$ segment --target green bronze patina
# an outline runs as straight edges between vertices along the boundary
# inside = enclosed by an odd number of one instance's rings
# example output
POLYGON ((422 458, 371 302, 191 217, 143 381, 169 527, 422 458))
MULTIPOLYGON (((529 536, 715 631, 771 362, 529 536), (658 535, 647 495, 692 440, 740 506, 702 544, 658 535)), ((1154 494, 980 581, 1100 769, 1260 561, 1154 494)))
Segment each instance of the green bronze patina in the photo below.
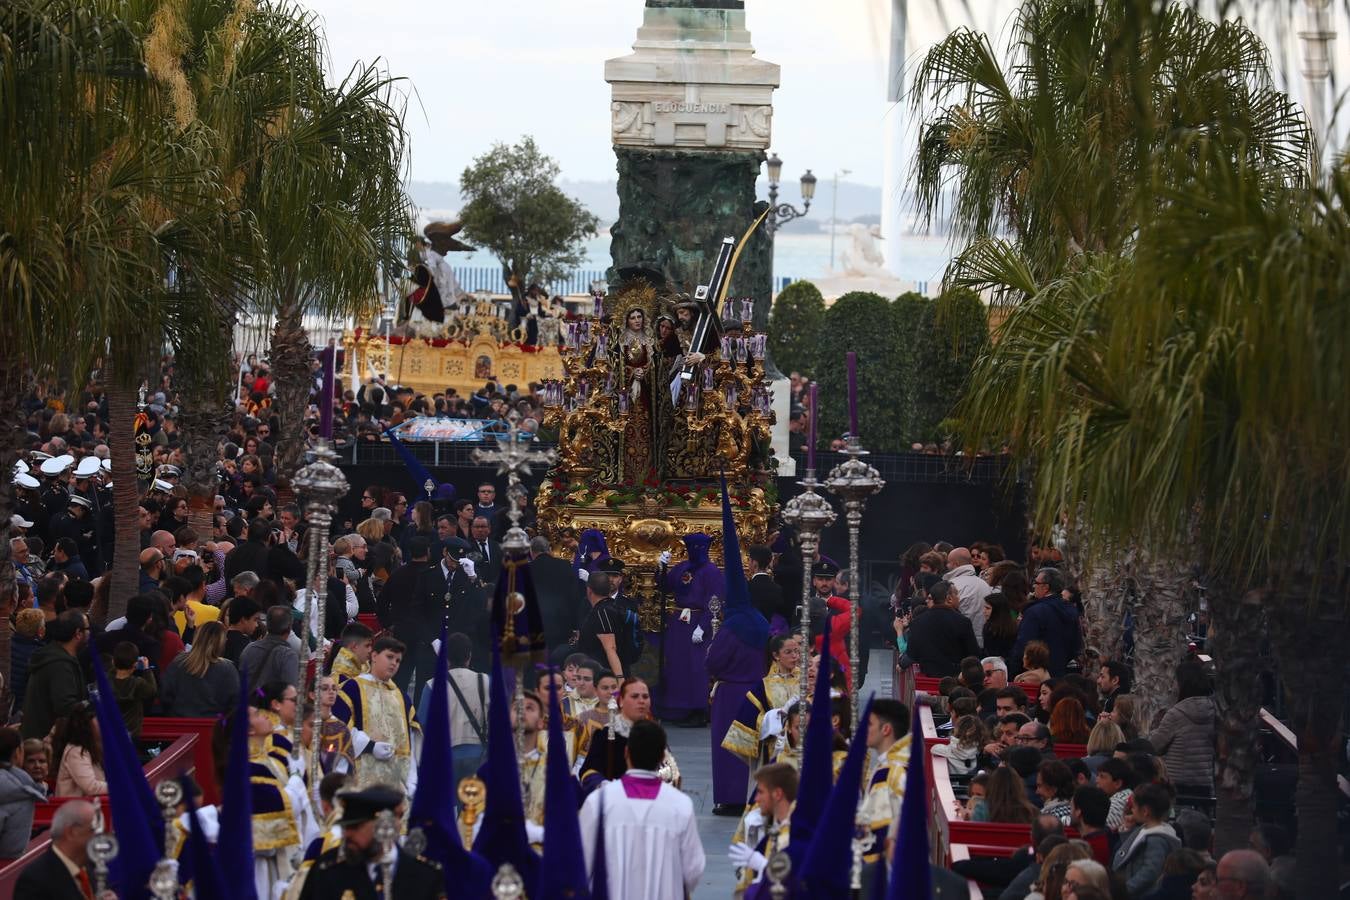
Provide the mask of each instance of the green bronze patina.
MULTIPOLYGON (((617 283, 619 271, 633 266, 662 272, 675 290, 690 293, 710 275, 721 240, 730 235, 738 240, 767 204, 755 199, 755 184, 765 155, 758 151, 698 151, 615 147, 618 174, 619 218, 612 228, 610 283, 617 283)), ((770 303, 772 243, 766 229, 760 226, 737 262, 728 297, 750 296, 755 299, 755 328, 766 330, 770 303)))
POLYGON ((646 0, 646 7, 651 8, 707 9, 721 9, 740 10, 744 9, 744 0, 646 0))

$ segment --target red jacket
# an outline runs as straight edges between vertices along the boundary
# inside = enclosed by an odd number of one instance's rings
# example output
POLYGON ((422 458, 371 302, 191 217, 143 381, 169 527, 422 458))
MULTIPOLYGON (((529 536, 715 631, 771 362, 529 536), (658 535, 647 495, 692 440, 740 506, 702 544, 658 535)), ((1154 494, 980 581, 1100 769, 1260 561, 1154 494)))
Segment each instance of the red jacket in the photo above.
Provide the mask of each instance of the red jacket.
MULTIPOLYGON (((826 599, 827 608, 831 611, 830 626, 830 655, 845 673, 847 686, 851 691, 851 672, 847 641, 851 626, 851 607, 847 598, 832 596, 826 599)), ((816 635, 813 640, 813 651, 820 653, 823 635, 816 635)))

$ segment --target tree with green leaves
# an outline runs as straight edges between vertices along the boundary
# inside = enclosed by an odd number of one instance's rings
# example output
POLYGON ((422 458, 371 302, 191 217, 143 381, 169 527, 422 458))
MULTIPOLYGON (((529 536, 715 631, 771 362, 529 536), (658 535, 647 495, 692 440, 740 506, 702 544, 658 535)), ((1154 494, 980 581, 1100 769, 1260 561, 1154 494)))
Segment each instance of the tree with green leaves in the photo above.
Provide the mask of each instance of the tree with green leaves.
MULTIPOLYGON (((1350 175, 1338 170, 1321 189, 1233 161, 1219 148, 1195 148, 1195 180, 1174 190, 1142 227, 1132 255, 1094 259, 1086 269, 1061 276, 1012 312, 1001 343, 980 365, 964 413, 1017 434, 1015 451, 1033 466, 1036 507, 1042 516, 1074 505, 1093 533, 1148 536, 1147 548, 1163 556, 1185 548, 1210 589, 1214 653, 1220 668, 1220 849, 1245 843, 1256 709, 1260 706, 1258 648, 1268 639, 1276 653, 1291 726, 1299 738, 1299 859, 1334 859, 1336 774, 1350 590, 1346 575, 1350 546, 1350 423, 1337 411, 1350 389, 1344 342, 1350 316, 1340 285, 1349 272, 1350 175), (1015 395, 992 387, 1012 377, 1020 387, 1015 395)), ((1334 866, 1300 866, 1298 896, 1332 896, 1336 889, 1334 866)), ((1145 597, 1140 612, 1157 606, 1145 597)))
POLYGON ((784 372, 798 371, 808 378, 815 371, 816 358, 820 348, 821 329, 826 310, 824 300, 818 288, 810 282, 802 280, 790 283, 774 298, 768 331, 769 351, 773 362, 784 372))
MULTIPOLYGON (((0 383, 0 409, 11 426, 26 375, 82 384, 96 365, 109 398, 114 492, 121 534, 113 566, 110 614, 116 617, 136 588, 135 472, 132 436, 135 390, 149 360, 157 359, 163 346, 194 347, 201 319, 200 298, 219 291, 236 292, 251 279, 248 217, 227 203, 228 187, 214 163, 214 135, 183 107, 170 76, 172 37, 163 4, 149 0, 113 8, 61 0, 20 0, 0 6, 0 36, 8 50, 0 70, 0 91, 10 112, 0 127, 0 282, 6 314, 0 322, 0 336, 8 350, 0 383)), ((14 459, 13 428, 6 428, 0 466, 7 472, 14 459)), ((7 479, 0 507, 9 506, 7 479)))
MULTIPOLYGON (((1263 623, 1257 617, 1226 614, 1251 587, 1265 590, 1254 569, 1239 577, 1203 550, 1209 533, 1195 518, 1196 503, 1217 502, 1239 482, 1272 480, 1255 469, 1237 477, 1231 459, 1189 482, 1171 468, 1208 444, 1222 444, 1233 397, 1222 381, 1197 380, 1195 371, 1158 357, 1156 372, 1147 369, 1147 354, 1160 351, 1156 329, 1105 331, 1101 316, 1136 315, 1198 326, 1182 305, 1192 297, 1158 289, 1157 279, 1134 259, 1151 221, 1193 205, 1215 243, 1202 254, 1192 245, 1187 262, 1219 272, 1225 248, 1214 229, 1239 228, 1262 205, 1259 191, 1223 197, 1211 179, 1218 170, 1237 171, 1273 189, 1300 189, 1311 170, 1311 143, 1301 111, 1275 88, 1265 46, 1242 22, 1210 22, 1183 4, 1026 0, 1014 23, 1006 68, 986 35, 957 30, 927 54, 916 80, 915 103, 924 116, 915 171, 922 207, 931 214, 951 188, 953 225, 965 246, 948 272, 948 283, 986 292, 1010 311, 970 382, 958 414, 970 446, 1005 443, 1030 466, 1036 525, 1045 530, 1067 519, 1072 545, 1080 549, 1089 618, 1120 611, 1107 601, 1124 595, 1143 641, 1135 656, 1141 691, 1156 705, 1171 693, 1173 665, 1183 651, 1185 596, 1197 563, 1221 590, 1211 592, 1211 607, 1236 642, 1259 643, 1263 623), (1188 430, 1139 435, 1134 428, 1152 420, 1182 426, 1181 413, 1193 416, 1188 430), (1155 503, 1174 488, 1185 494, 1163 519, 1155 503), (1132 280, 1150 285, 1150 293, 1122 294, 1121 284, 1132 280), (1143 458, 1153 467, 1147 480, 1130 468, 1143 458), (1213 475, 1236 480, 1214 494, 1213 475), (1180 394, 1197 404, 1183 410, 1180 394)), ((1221 838, 1231 842, 1249 821, 1254 732, 1251 698, 1238 698, 1249 654, 1218 655, 1219 683, 1228 700, 1219 766, 1221 838)), ((1213 352, 1238 346, 1235 335, 1207 328, 1176 335, 1177 345, 1213 352)), ((1241 510, 1241 530, 1270 518, 1256 503, 1241 510)), ((1270 552, 1254 542, 1243 562, 1254 566, 1270 552)), ((1285 462, 1269 471, 1294 472, 1285 462)), ((1251 275, 1246 290, 1264 281, 1251 275)))
MULTIPOLYGON (((913 404, 910 413, 912 431, 905 434, 912 441, 939 441, 948 437, 940 426, 950 415, 968 385, 972 366, 989 345, 988 319, 985 307, 976 294, 966 289, 952 289, 936 300, 924 298, 918 302, 910 301, 917 313, 913 318, 913 336, 908 341, 913 362, 908 380, 912 386, 909 398, 913 404)), ((896 316, 903 316, 908 324, 911 316, 898 304, 896 316)))
POLYGON ((526 136, 517 145, 495 144, 490 151, 476 158, 461 176, 460 191, 466 202, 461 212, 465 238, 488 249, 500 261, 504 277, 516 299, 521 297, 531 282, 544 283, 562 278, 584 262, 584 241, 598 233, 599 220, 580 203, 563 192, 556 182, 560 171, 558 164, 539 149, 532 137, 526 136))
POLYGON ((963 247, 948 272, 947 281, 995 293, 995 299, 1013 302, 1088 253, 1119 253, 1131 247, 1139 221, 1155 207, 1159 190, 1185 180, 1186 171, 1153 165, 1159 150, 1215 140, 1248 163, 1292 174, 1308 170, 1311 149, 1300 109, 1274 86, 1267 50, 1259 37, 1241 22, 1213 22, 1182 3, 1157 4, 1151 0, 1024 0, 1011 26, 1006 66, 987 35, 963 27, 931 48, 917 70, 911 98, 922 123, 914 170, 919 207, 930 218, 950 195, 951 227, 963 247))
POLYGON ((819 387, 818 432, 824 449, 831 440, 848 432, 846 353, 852 351, 857 353, 859 430, 866 446, 873 451, 894 452, 901 449, 903 439, 894 410, 897 395, 902 391, 904 371, 894 350, 896 342, 890 301, 872 292, 850 292, 835 300, 825 312, 814 375, 819 387))
POLYGON ((907 449, 915 441, 922 440, 918 414, 918 400, 920 373, 918 340, 921 322, 932 301, 918 292, 912 291, 900 295, 891 304, 895 343, 892 351, 898 358, 897 362, 904 375, 896 389, 895 414, 899 431, 907 443, 903 449, 907 449))

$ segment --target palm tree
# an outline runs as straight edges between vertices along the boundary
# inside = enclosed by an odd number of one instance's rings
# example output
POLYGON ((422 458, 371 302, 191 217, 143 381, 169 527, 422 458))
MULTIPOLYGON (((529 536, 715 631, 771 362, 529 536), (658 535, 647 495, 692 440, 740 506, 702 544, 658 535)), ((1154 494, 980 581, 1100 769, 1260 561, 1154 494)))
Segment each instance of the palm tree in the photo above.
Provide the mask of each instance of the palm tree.
MULTIPOLYGON (((1160 192, 1188 175, 1189 166, 1158 167, 1159 151, 1213 141, 1254 164, 1297 178, 1308 171, 1310 140, 1298 109, 1274 87, 1262 41, 1239 22, 1210 22, 1184 6, 1169 3, 1156 10, 1148 0, 1084 3, 1073 0, 1026 0, 1014 21, 1005 66, 987 36, 965 29, 955 31, 931 50, 918 69, 912 97, 923 118, 915 173, 920 206, 930 216, 950 197, 953 228, 965 245, 948 270, 947 281, 982 291, 998 303, 1016 305, 1064 273, 1090 268, 1093 259, 1129 252, 1141 222, 1157 206, 1160 192)), ((1088 546, 1086 554, 1127 579, 1085 597, 1091 619, 1103 618, 1114 595, 1135 596, 1134 612, 1145 619, 1137 633, 1161 653, 1137 654, 1141 689, 1164 695, 1181 650, 1184 581, 1162 574, 1185 571, 1175 560, 1160 560, 1125 571, 1088 546)), ((979 386, 988 402, 997 405, 1016 382, 997 381, 979 386)), ((1055 311, 1063 327, 1073 322, 1073 290, 1054 292, 1068 307, 1055 311)), ((1079 505, 1071 501, 1067 507, 1040 509, 1039 524, 1049 524, 1079 505)), ((1015 323, 1040 330, 1048 325, 1032 317, 1015 323)), ((1097 637, 1116 638, 1119 628, 1097 628, 1097 637)), ((1088 567, 1085 583, 1107 587, 1088 567)), ((1001 426, 1021 430, 1039 422, 1014 422, 1001 426)), ((1101 655, 1117 655, 1117 647, 1097 646, 1101 655)), ((1001 340, 1008 341, 1014 321, 1001 328, 1001 340)), ((975 427, 980 413, 971 405, 969 426, 975 427)))
POLYGON ((276 467, 279 478, 288 480, 298 468, 306 442, 303 424, 312 382, 310 345, 302 322, 306 313, 343 319, 368 304, 376 289, 378 270, 399 271, 403 263, 390 249, 405 244, 413 226, 411 207, 402 185, 408 160, 402 108, 394 91, 395 81, 373 65, 358 65, 337 88, 324 86, 296 99, 280 124, 255 176, 245 183, 245 196, 261 233, 266 276, 255 299, 259 307, 276 315, 270 357, 282 430, 277 446, 276 467))
POLYGON ((191 525, 203 532, 210 528, 213 497, 218 489, 218 448, 232 412, 233 368, 228 357, 238 314, 245 308, 277 317, 278 331, 272 354, 280 411, 285 424, 277 463, 283 476, 293 471, 304 443, 300 431, 307 395, 309 351, 302 324, 306 310, 341 316, 373 291, 376 266, 391 264, 393 257, 374 248, 394 246, 410 229, 410 209, 400 184, 406 160, 402 116, 390 79, 373 66, 358 66, 338 88, 329 84, 322 31, 317 16, 285 1, 257 4, 243 0, 194 0, 160 8, 161 19, 176 36, 171 68, 164 77, 179 105, 188 106, 215 136, 215 163, 230 188, 229 204, 251 222, 253 242, 234 251, 248 256, 261 277, 215 293, 196 333, 191 365, 179 369, 191 525))
MULTIPOLYGON (((157 3, 92 4, 63 0, 22 0, 0 8, 4 41, 14 50, 0 67, 0 90, 8 110, 0 150, 0 274, 6 313, 0 325, 10 353, 10 372, 29 370, 79 384, 98 360, 114 390, 131 391, 146 359, 157 357, 161 343, 175 345, 192 332, 197 298, 238 280, 246 271, 225 251, 240 228, 239 217, 223 204, 226 192, 211 159, 211 135, 173 103, 172 83, 163 79, 163 27, 154 14, 157 3), (33 141, 41 134, 61 135, 61 141, 33 141)), ((117 615, 135 588, 136 540, 121 541, 114 565, 111 615, 117 615)), ((130 465, 132 417, 119 415, 111 424, 114 456, 130 465)), ((131 504, 118 514, 135 522, 134 480, 121 475, 118 487, 131 504)), ((15 409, 17 390, 0 402, 0 409, 15 409)), ((0 387, 9 392, 24 383, 8 376, 0 387)), ((0 464, 12 463, 14 447, 7 446, 0 464)))
MULTIPOLYGON (((1038 507, 1051 510, 1078 501, 1093 527, 1116 535, 1147 536, 1137 543, 1171 553, 1183 547, 1218 590, 1213 598, 1222 709, 1220 799, 1230 807, 1249 797, 1256 702, 1253 649, 1269 635, 1275 648, 1299 747, 1299 857, 1305 859, 1335 858, 1335 765, 1350 594, 1345 575, 1350 543, 1350 425, 1338 411, 1350 387, 1343 342, 1350 320, 1341 285, 1350 272, 1350 175, 1338 170, 1324 187, 1314 187, 1232 158, 1220 145, 1185 148, 1192 180, 1164 192, 1128 256, 1098 257, 1087 269, 1061 277, 1014 309, 1001 342, 982 362, 964 412, 974 420, 995 428, 1036 420, 1018 434, 1019 449, 1033 458, 1038 507)), ((1301 866, 1299 896, 1328 896, 1336 892, 1333 867, 1301 866)), ((1230 808, 1221 811, 1222 839, 1240 841, 1251 816, 1230 808)))
MULTIPOLYGON (((922 126, 916 175, 923 210, 934 213, 950 190, 954 227, 966 245, 948 271, 948 281, 981 290, 1012 309, 992 349, 978 367, 959 410, 971 442, 1004 441, 1032 464, 1035 519, 1043 527, 1068 514, 1072 532, 1098 539, 1085 545, 1088 621, 1119 613, 1111 604, 1120 595, 1132 606, 1142 644, 1135 656, 1141 691, 1158 701, 1170 692, 1171 671, 1180 654, 1188 563, 1201 561, 1203 575, 1224 571, 1203 549, 1208 535, 1187 506, 1176 506, 1171 518, 1126 513, 1148 507, 1157 487, 1135 475, 1131 453, 1173 451, 1168 434, 1139 437, 1136 418, 1160 418, 1166 394, 1144 394, 1144 370, 1116 345, 1123 337, 1108 328, 1122 300, 1121 283, 1141 276, 1135 256, 1143 226, 1172 205, 1174 192, 1194 185, 1203 160, 1218 158, 1284 187, 1306 183, 1311 142, 1299 110, 1273 85, 1265 47, 1242 23, 1212 23, 1183 6, 1135 0, 1099 3, 1028 0, 1015 21, 1006 69, 986 36, 958 30, 929 52, 916 79, 914 104, 935 106, 922 126)), ((1222 773, 1229 800, 1250 796, 1251 719, 1245 736, 1226 726, 1234 769, 1222 773)), ((1244 657, 1220 658, 1221 694, 1250 698, 1233 666, 1244 657)), ((1226 617, 1231 641, 1257 643, 1259 619, 1226 617)), ((1129 298, 1160 318, 1176 315, 1178 304, 1161 293, 1129 298)), ((1110 654, 1117 627, 1097 627, 1098 651, 1110 654)), ((1156 348, 1142 336, 1128 350, 1141 355, 1156 348)), ((1241 598, 1246 591, 1231 588, 1223 596, 1241 598)))

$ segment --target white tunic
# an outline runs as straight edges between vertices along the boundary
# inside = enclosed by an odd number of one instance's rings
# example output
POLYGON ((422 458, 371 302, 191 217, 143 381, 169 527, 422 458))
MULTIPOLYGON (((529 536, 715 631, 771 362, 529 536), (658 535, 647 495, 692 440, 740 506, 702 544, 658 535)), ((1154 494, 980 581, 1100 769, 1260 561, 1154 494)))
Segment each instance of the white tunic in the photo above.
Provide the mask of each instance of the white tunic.
POLYGON ((703 873, 706 859, 697 828, 693 806, 688 796, 660 780, 654 772, 630 769, 623 778, 608 782, 586 799, 579 817, 588 870, 593 872, 597 822, 603 803, 606 859, 610 897, 680 900, 692 893, 703 873))

